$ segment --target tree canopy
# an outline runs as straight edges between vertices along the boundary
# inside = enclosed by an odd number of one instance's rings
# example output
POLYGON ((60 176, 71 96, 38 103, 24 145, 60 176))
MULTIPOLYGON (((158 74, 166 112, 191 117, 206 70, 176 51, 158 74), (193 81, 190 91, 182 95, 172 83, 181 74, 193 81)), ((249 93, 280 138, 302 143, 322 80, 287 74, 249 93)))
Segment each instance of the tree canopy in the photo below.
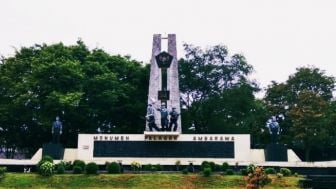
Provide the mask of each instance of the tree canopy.
POLYGON ((268 87, 264 98, 267 105, 268 110, 274 114, 285 114, 286 120, 282 123, 283 133, 283 141, 291 146, 291 147, 303 149, 305 150, 305 157, 308 161, 310 158, 310 152, 312 148, 327 147, 334 143, 332 142, 332 134, 335 133, 335 128, 330 121, 335 119, 335 115, 331 113, 335 111, 333 104, 332 96, 335 86, 335 78, 331 76, 327 76, 324 72, 317 68, 313 67, 302 67, 297 69, 297 72, 289 77, 287 81, 283 83, 278 83, 274 82, 268 87))
POLYGON ((184 46, 186 54, 184 58, 180 59, 179 63, 180 83, 180 89, 182 97, 182 102, 186 107, 182 118, 185 132, 188 132, 188 126, 194 125, 195 129, 197 133, 247 133, 251 131, 251 128, 258 127, 259 121, 255 122, 258 116, 254 113, 258 108, 258 102, 255 101, 254 92, 259 90, 258 86, 247 78, 253 71, 252 66, 247 63, 245 57, 240 54, 229 55, 227 47, 221 45, 217 45, 204 50, 199 47, 186 44, 184 46))
MULTIPOLYGON (((13 57, 6 58, 0 66, 0 112, 1 144, 9 152, 19 149, 25 149, 32 152, 50 139, 51 127, 52 120, 59 115, 64 125, 62 141, 66 146, 75 147, 78 133, 92 133, 98 131, 107 133, 117 132, 139 133, 144 130, 141 126, 145 122, 140 116, 145 114, 147 88, 149 75, 148 68, 141 63, 119 55, 112 56, 100 49, 89 50, 82 41, 78 41, 76 45, 66 46, 61 43, 52 45, 36 45, 32 47, 20 49, 13 57)), ((8 152, 8 157, 12 155, 8 152)))

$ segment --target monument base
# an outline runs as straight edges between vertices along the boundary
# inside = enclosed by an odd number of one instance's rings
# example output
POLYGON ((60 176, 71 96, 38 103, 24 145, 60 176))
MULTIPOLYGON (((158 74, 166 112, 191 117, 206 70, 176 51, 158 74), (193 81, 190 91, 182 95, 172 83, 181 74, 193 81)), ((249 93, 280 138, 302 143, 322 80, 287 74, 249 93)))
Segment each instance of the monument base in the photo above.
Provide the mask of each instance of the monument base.
POLYGON ((287 162, 288 160, 287 147, 285 145, 281 144, 272 143, 272 144, 267 145, 265 151, 265 161, 276 161, 287 162))
POLYGON ((182 134, 178 132, 146 132, 143 134, 79 134, 78 139, 78 151, 77 155, 78 159, 90 161, 112 158, 131 158, 135 159, 142 158, 188 158, 190 161, 190 158, 219 158, 223 161, 248 161, 250 153, 250 135, 243 134, 239 135, 235 134, 182 134))
POLYGON ((57 143, 45 143, 47 144, 43 144, 42 156, 46 156, 46 155, 50 156, 54 159, 63 159, 64 149, 62 145, 63 144, 57 143))

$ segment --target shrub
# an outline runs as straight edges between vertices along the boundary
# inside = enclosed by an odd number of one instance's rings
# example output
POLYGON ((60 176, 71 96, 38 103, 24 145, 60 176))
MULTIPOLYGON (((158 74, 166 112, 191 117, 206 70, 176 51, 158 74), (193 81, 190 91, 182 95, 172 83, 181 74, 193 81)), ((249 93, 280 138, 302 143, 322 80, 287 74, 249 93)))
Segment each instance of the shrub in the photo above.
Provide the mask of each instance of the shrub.
POLYGON ((240 169, 240 171, 241 175, 246 176, 248 175, 247 169, 240 169))
POLYGON ((215 171, 216 169, 216 164, 213 162, 209 162, 210 167, 212 171, 215 171))
POLYGON ((227 169, 226 171, 226 175, 233 175, 234 173, 235 172, 231 169, 227 169))
POLYGON ((203 161, 201 165, 201 169, 204 170, 206 168, 211 168, 210 163, 207 161, 203 161))
POLYGON ((204 170, 206 168, 211 168, 212 171, 215 171, 216 169, 216 164, 213 162, 203 161, 201 165, 201 169, 204 170))
POLYGON ((158 171, 156 166, 154 165, 152 165, 150 169, 150 171, 154 172, 157 171, 158 171))
POLYGON ((186 168, 185 167, 182 171, 183 174, 188 174, 188 169, 186 168))
POLYGON ((66 162, 64 161, 60 162, 62 163, 65 169, 66 170, 70 170, 68 171, 72 170, 72 162, 70 161, 66 162))
POLYGON ((107 172, 111 174, 116 174, 121 172, 121 169, 119 164, 115 162, 111 162, 113 163, 109 163, 107 166, 107 172))
POLYGON ((44 164, 43 162, 39 168, 39 173, 43 176, 50 176, 52 175, 54 170, 54 166, 53 163, 49 162, 50 161, 45 161, 44 164))
POLYGON ((290 169, 286 168, 280 168, 280 173, 284 175, 282 176, 290 176, 292 174, 290 169))
POLYGON ((253 173, 255 170, 256 166, 253 164, 251 164, 247 166, 247 171, 248 175, 249 173, 253 173))
POLYGON ((56 173, 59 174, 64 174, 65 170, 65 167, 63 163, 62 162, 56 165, 56 173))
POLYGON ((276 175, 278 179, 279 177, 279 179, 283 177, 283 175, 284 174, 278 173, 276 175))
POLYGON ((150 164, 145 164, 147 165, 143 165, 143 170, 146 171, 152 171, 152 165, 150 164))
POLYGON ((5 167, 0 167, 0 181, 3 177, 4 179, 5 174, 7 170, 7 168, 5 167))
POLYGON ((276 172, 274 168, 266 168, 265 171, 266 174, 275 174, 276 172))
POLYGON ((88 163, 85 167, 85 169, 87 174, 97 174, 98 170, 98 165, 96 163, 92 162, 88 163))
POLYGON ((154 166, 155 170, 156 171, 162 171, 163 170, 163 166, 159 164, 155 164, 157 165, 153 165, 152 169, 154 166))
POLYGON ((84 171, 85 169, 85 162, 81 160, 75 160, 73 163, 73 170, 75 166, 77 166, 81 167, 81 170, 84 171))
POLYGON ((134 161, 131 163, 131 166, 133 170, 133 171, 137 171, 140 170, 141 166, 142 165, 138 162, 134 161))
POLYGON ((40 167, 44 162, 48 162, 53 163, 53 158, 50 156, 43 156, 41 160, 38 162, 37 167, 38 172, 40 167))
POLYGON ((213 170, 217 171, 221 171, 222 170, 222 166, 218 164, 215 164, 215 169, 213 170))
POLYGON ((210 167, 206 167, 203 169, 203 173, 204 177, 209 177, 211 175, 212 171, 210 167))
POLYGON ((53 163, 53 158, 51 156, 45 155, 47 156, 43 156, 41 160, 41 161, 45 161, 43 162, 47 161, 53 163))
POLYGON ((250 188, 258 188, 262 187, 267 184, 271 182, 271 179, 267 176, 269 175, 265 174, 264 169, 261 167, 254 167, 253 172, 248 174, 247 179, 246 177, 247 183, 247 187, 250 188))
POLYGON ((294 174, 294 177, 298 177, 298 173, 296 171, 294 174))
POLYGON ((73 166, 73 174, 81 174, 83 171, 82 167, 75 165, 77 166, 73 166))
POLYGON ((225 161, 222 165, 222 171, 224 171, 224 172, 229 168, 229 164, 226 162, 225 161))

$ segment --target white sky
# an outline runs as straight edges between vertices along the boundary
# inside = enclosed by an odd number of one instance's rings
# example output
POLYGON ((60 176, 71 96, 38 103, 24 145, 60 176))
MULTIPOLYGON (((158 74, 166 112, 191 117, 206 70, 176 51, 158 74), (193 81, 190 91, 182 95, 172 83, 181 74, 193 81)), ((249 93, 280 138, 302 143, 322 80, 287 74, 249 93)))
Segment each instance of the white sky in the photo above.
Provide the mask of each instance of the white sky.
POLYGON ((14 47, 30 46, 36 44, 62 42, 66 44, 74 44, 79 37, 91 48, 99 47, 112 54, 130 55, 135 59, 149 63, 151 53, 152 35, 156 33, 168 34, 174 32, 177 36, 178 52, 180 57, 183 53, 182 44, 185 42, 204 47, 219 44, 227 45, 231 53, 243 53, 247 59, 248 63, 253 65, 255 72, 251 78, 256 79, 262 87, 266 87, 273 80, 280 82, 285 81, 299 66, 312 65, 326 71, 327 75, 336 76, 336 1, 328 0, 206 0, 116 0, 0 0, 0 55, 9 56, 14 54, 14 47))

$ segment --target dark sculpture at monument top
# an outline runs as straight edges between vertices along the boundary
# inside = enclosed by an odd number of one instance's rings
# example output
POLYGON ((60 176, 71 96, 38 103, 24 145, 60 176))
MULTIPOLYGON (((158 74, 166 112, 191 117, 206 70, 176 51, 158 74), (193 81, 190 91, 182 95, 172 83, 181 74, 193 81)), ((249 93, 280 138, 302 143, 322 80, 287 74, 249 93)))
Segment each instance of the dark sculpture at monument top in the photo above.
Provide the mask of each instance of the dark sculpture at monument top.
POLYGON ((59 143, 60 141, 60 136, 62 133, 62 122, 60 121, 58 116, 56 116, 56 120, 53 122, 52 127, 52 142, 55 143, 59 143))

